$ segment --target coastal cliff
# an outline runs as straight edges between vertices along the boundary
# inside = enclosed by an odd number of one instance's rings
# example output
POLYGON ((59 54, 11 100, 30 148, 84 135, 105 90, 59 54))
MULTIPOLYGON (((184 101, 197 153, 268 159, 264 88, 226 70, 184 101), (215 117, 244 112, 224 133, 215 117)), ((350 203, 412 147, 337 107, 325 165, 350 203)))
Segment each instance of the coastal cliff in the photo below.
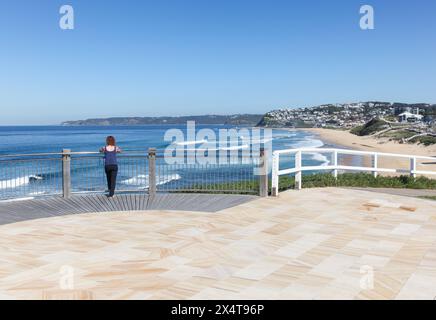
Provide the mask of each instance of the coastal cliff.
POLYGON ((154 125, 177 124, 186 124, 187 121, 194 121, 198 124, 209 124, 230 125, 253 126, 257 125, 262 118, 262 114, 236 114, 232 115, 210 115, 188 116, 160 117, 122 117, 100 118, 72 121, 66 121, 61 124, 65 126, 102 126, 121 125, 154 125))

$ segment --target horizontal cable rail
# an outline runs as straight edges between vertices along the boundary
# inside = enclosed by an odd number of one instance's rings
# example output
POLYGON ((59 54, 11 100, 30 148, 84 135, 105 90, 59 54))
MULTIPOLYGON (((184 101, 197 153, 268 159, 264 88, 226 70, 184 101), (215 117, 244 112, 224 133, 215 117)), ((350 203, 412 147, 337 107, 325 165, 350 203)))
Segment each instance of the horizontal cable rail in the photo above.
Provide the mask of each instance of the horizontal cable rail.
MULTIPOLYGON (((124 150, 118 156, 118 170, 116 190, 122 192, 148 193, 152 194, 156 192, 193 192, 216 193, 257 194, 266 196, 268 179, 266 169, 267 162, 264 153, 251 156, 241 153, 236 156, 232 153, 224 158, 216 156, 216 163, 201 163, 196 156, 186 152, 170 156, 172 162, 168 162, 163 150, 157 150, 152 148, 147 150, 124 150), (264 166, 263 175, 259 176, 256 171, 260 166, 264 166)), ((103 193, 107 191, 107 183, 104 168, 104 159, 102 153, 84 151, 76 152, 66 149, 62 152, 52 153, 18 154, 0 155, 0 200, 5 200, 44 196, 58 196, 69 197, 73 194, 103 193)))
POLYGON ((302 189, 302 173, 312 171, 332 171, 333 175, 337 178, 339 171, 370 172, 376 177, 379 173, 400 174, 407 174, 414 178, 418 175, 436 175, 436 171, 428 170, 418 170, 419 160, 426 160, 433 161, 429 164, 436 164, 436 157, 376 152, 359 151, 353 150, 330 148, 302 148, 298 149, 291 149, 274 151, 272 162, 272 195, 277 196, 279 188, 279 176, 295 174, 295 189, 302 189), (387 158, 396 158, 404 160, 408 160, 408 168, 385 168, 379 167, 379 162, 382 157, 387 158), (354 165, 340 164, 340 156, 352 156, 369 157, 371 162, 371 166, 354 165), (325 155, 327 154, 328 164, 318 165, 304 165, 303 156, 314 153, 325 155), (281 169, 282 164, 292 165, 290 167, 281 169), (284 158, 289 157, 289 159, 284 158))
MULTIPOLYGON (((118 156, 119 170, 117 180, 117 191, 126 192, 145 192, 151 194, 158 192, 194 192, 217 193, 259 194, 265 197, 268 193, 268 159, 263 151, 257 155, 248 155, 240 150, 236 154, 230 149, 224 158, 216 155, 216 161, 203 163, 189 149, 181 153, 174 152, 170 157, 173 162, 168 162, 164 150, 151 149, 145 150, 125 150, 118 156)), ((104 169, 103 153, 95 152, 63 150, 63 152, 26 154, 0 155, 0 200, 57 195, 68 197, 72 194, 102 193, 107 191, 107 184, 104 169)), ((302 189, 302 174, 308 172, 331 171, 336 178, 339 172, 371 172, 376 178, 378 174, 405 174, 415 177, 419 175, 436 175, 436 171, 421 167, 426 164, 436 164, 436 157, 360 151, 331 148, 300 148, 274 151, 272 155, 271 193, 277 196, 279 188, 279 176, 295 175, 295 189, 302 189), (405 163, 397 168, 383 167, 379 164, 383 158, 398 158, 405 163), (314 164, 307 159, 316 154, 324 158, 323 165, 314 164), (347 157, 355 160, 343 161, 347 157)), ((197 149, 197 155, 203 151, 197 149)))
MULTIPOLYGON (((26 157, 33 158, 37 157, 54 156, 62 156, 66 154, 71 156, 102 155, 102 153, 97 151, 83 151, 75 152, 71 151, 69 152, 64 152, 66 153, 61 152, 49 153, 41 153, 19 154, 0 154, 0 160, 4 158, 28 158, 26 157)), ((141 155, 143 156, 148 154, 148 153, 147 149, 141 150, 128 149, 124 150, 123 148, 123 153, 119 154, 121 155, 124 153, 128 153, 129 155, 136 154, 141 155)))
POLYGON ((204 191, 216 193, 256 194, 259 192, 258 188, 258 177, 253 174, 253 169, 259 165, 257 158, 249 162, 242 159, 235 160, 222 164, 170 164, 166 164, 163 158, 158 158, 156 164, 156 176, 158 179, 156 183, 158 191, 177 192, 199 192, 204 191))

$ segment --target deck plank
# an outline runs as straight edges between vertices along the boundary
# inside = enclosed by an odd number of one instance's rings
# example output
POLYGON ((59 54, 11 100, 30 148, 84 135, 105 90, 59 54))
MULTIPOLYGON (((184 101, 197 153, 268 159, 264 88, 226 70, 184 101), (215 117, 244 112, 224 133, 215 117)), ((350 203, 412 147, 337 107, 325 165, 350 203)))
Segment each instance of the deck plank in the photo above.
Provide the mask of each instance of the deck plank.
POLYGON ((109 201, 105 201, 105 197, 107 196, 101 195, 97 195, 96 197, 98 201, 99 204, 101 205, 105 212, 112 211, 112 209, 109 201))
POLYGON ((17 201, 6 201, 0 202, 0 224, 7 224, 21 221, 65 215, 79 214, 84 213, 99 213, 121 211, 167 210, 194 211, 214 212, 247 202, 257 198, 256 196, 234 195, 198 194, 170 193, 159 193, 153 196, 143 193, 141 194, 121 194, 117 195, 113 198, 108 198, 102 195, 74 195, 67 199, 58 196, 17 201))
POLYGON ((98 208, 95 207, 91 201, 88 201, 88 198, 90 198, 93 196, 86 197, 85 195, 85 197, 81 195, 79 199, 79 201, 83 203, 86 207, 88 211, 92 210, 93 212, 97 212, 99 211, 98 208))
POLYGON ((89 212, 89 208, 84 202, 80 201, 81 199, 77 196, 78 197, 74 196, 67 200, 69 201, 75 205, 82 212, 89 212))
POLYGON ((116 206, 117 207, 117 211, 124 211, 124 209, 122 203, 122 198, 121 200, 120 196, 117 196, 108 200, 112 201, 113 199, 113 202, 116 206))

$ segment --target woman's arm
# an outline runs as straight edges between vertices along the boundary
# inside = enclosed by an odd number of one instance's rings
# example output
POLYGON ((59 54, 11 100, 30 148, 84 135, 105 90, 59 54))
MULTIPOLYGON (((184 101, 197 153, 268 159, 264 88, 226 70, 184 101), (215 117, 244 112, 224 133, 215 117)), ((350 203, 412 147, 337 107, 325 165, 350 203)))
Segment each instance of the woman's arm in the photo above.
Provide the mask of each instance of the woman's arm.
POLYGON ((123 152, 122 151, 122 149, 121 148, 117 146, 116 148, 116 152, 119 153, 123 152))
POLYGON ((101 147, 99 150, 100 153, 103 153, 105 151, 105 147, 101 147))

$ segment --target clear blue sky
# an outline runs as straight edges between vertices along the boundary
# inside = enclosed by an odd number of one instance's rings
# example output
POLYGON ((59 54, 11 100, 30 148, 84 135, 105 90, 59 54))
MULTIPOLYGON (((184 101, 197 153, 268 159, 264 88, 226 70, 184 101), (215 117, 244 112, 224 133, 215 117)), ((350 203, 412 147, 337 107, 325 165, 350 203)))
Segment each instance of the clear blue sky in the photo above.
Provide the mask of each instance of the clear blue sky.
POLYGON ((55 124, 61 121, 93 117, 249 113, 262 113, 275 108, 304 106, 327 103, 374 100, 436 103, 436 0, 331 0, 280 1, 272 0, 184 0, 122 1, 72 0, 68 1, 0 0, 0 124, 55 124), (59 28, 59 9, 62 4, 71 4, 75 10, 75 30, 65 31, 59 28), (375 30, 363 31, 359 28, 359 9, 365 3, 375 7, 375 30))

